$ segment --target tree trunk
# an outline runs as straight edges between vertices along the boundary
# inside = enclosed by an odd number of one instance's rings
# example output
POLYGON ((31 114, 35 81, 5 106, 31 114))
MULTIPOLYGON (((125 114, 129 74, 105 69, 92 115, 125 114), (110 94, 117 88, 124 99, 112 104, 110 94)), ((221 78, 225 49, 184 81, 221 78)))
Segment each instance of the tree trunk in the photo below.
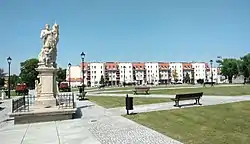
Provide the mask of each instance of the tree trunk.
POLYGON ((232 81, 233 76, 228 76, 228 80, 231 85, 232 81))

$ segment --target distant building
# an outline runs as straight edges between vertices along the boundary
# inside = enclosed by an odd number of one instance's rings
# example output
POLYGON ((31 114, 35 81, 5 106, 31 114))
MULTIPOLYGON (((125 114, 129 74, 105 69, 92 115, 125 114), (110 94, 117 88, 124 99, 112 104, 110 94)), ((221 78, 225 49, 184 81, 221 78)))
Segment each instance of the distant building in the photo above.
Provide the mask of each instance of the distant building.
MULTIPOLYGON (((211 73, 210 69, 209 64, 202 62, 141 62, 103 62, 105 63, 99 62, 84 62, 86 63, 76 66, 71 66, 70 74, 68 68, 66 74, 66 80, 71 82, 71 86, 74 87, 82 85, 82 69, 84 65, 84 84, 93 87, 99 85, 102 75, 106 85, 120 85, 124 82, 129 83, 135 83, 139 85, 152 83, 155 84, 166 84, 171 82, 175 82, 175 78, 179 83, 191 83, 191 79, 195 83, 197 83, 197 80, 202 79, 205 81, 211 81, 211 73), (186 76, 189 76, 190 81, 187 82, 186 76)), ((215 68, 212 68, 213 72, 213 81, 221 83, 221 76, 217 73, 219 73, 219 69, 215 68)))
POLYGON ((155 62, 147 62, 145 63, 146 73, 146 77, 147 83, 155 83, 153 84, 159 83, 159 63, 155 62))

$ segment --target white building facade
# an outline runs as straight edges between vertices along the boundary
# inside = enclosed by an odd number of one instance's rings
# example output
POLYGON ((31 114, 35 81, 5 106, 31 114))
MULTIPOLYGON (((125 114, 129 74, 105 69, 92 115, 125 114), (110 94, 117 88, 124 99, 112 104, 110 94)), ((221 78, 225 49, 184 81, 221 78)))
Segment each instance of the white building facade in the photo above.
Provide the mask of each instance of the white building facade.
POLYGON ((207 74, 206 75, 207 68, 206 63, 200 62, 194 62, 196 63, 192 63, 192 64, 194 71, 194 81, 196 84, 198 79, 203 79, 205 82, 206 78, 207 74))
POLYGON ((146 76, 147 83, 151 83, 158 84, 159 82, 159 63, 155 62, 147 62, 146 64, 145 62, 146 76))
MULTIPOLYGON (((188 74, 191 79, 194 75, 194 82, 197 83, 197 80, 201 79, 211 81, 211 75, 210 68, 208 64, 203 62, 189 62, 191 63, 173 62, 168 63, 166 62, 145 62, 147 63, 139 62, 109 62, 105 63, 99 62, 92 62, 88 63, 84 63, 84 84, 88 86, 98 86, 102 76, 104 77, 106 83, 110 85, 116 85, 123 84, 124 79, 126 83, 136 83, 140 85, 143 84, 150 83, 157 84, 162 83, 162 84, 171 82, 175 82, 174 73, 176 73, 176 78, 179 82, 183 83, 186 76, 188 72, 188 74)), ((69 67, 66 72, 66 81, 70 81, 72 87, 82 86, 82 66, 77 66, 71 66, 69 73, 69 67)), ((213 81, 220 83, 220 81, 217 68, 213 68, 213 81)))
POLYGON ((134 82, 133 77, 133 68, 132 63, 128 63, 124 62, 125 63, 118 63, 118 65, 120 73, 120 79, 121 85, 124 81, 126 83, 130 83, 134 82))
POLYGON ((81 85, 82 83, 82 71, 80 66, 79 65, 77 66, 71 66, 69 69, 69 66, 66 70, 66 80, 67 82, 71 81, 70 82, 71 87, 76 87, 81 85))
POLYGON ((104 77, 105 67, 104 68, 104 63, 96 62, 92 63, 90 63, 88 64, 90 73, 90 79, 91 87, 98 86, 101 79, 101 75, 102 76, 104 77))
POLYGON ((178 81, 176 82, 182 82, 183 80, 183 67, 182 63, 176 62, 172 62, 171 64, 170 62, 171 77, 171 81, 174 82, 176 78, 178 81))

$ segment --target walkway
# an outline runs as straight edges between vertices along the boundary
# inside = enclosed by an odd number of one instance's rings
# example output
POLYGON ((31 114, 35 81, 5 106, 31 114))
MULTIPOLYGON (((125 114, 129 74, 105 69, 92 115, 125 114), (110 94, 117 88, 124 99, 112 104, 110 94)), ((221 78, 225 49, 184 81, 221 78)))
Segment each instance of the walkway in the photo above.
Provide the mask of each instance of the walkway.
MULTIPOLYGON (((118 108, 106 109, 93 103, 89 101, 78 101, 77 104, 78 109, 77 114, 78 119, 62 121, 41 123, 30 124, 9 126, 4 128, 0 129, 1 144, 27 144, 31 143, 42 144, 59 144, 63 143, 72 144, 80 143, 87 144, 180 144, 181 142, 175 140, 169 137, 141 125, 123 117, 121 115, 126 113, 124 107, 118 108)), ((211 105, 234 102, 241 101, 250 100, 250 96, 203 96, 201 101, 204 107, 206 105, 211 105)), ((173 101, 168 103, 154 104, 135 106, 132 112, 136 113, 163 110, 176 109, 176 107, 173 107, 173 101)), ((172 95, 149 95, 146 97, 172 97, 172 95)), ((194 102, 192 101, 187 101, 183 103, 194 102)), ((115 96, 124 96, 124 94, 120 95, 115 96)), ((140 96, 146 96, 144 95, 137 95, 140 96)))
POLYGON ((89 101, 80 101, 77 103, 78 111, 78 115, 82 119, 78 119, 63 121, 52 122, 29 124, 21 125, 17 125, 2 129, 0 129, 1 144, 27 144, 31 143, 42 144, 46 143, 51 144, 61 143, 74 144, 78 143, 89 144, 133 144, 180 144, 180 142, 168 137, 153 130, 136 123, 121 116, 114 115, 113 113, 108 110, 96 105, 89 101))
MULTIPOLYGON (((160 86, 151 86, 150 90, 152 91, 157 90, 171 89, 175 89, 192 88, 203 88, 203 85, 171 85, 169 86, 164 86, 166 87, 160 86)), ((100 89, 99 91, 99 89, 85 90, 89 93, 94 93, 98 94, 103 93, 108 93, 125 92, 130 91, 130 93, 133 89, 134 91, 134 87, 130 87, 130 89, 123 89, 123 87, 117 88, 119 89, 111 90, 114 88, 108 88, 110 87, 103 89, 105 90, 100 89)), ((237 84, 225 85, 221 84, 223 85, 215 85, 215 87, 227 87, 231 86, 229 87, 238 86, 243 86, 243 84, 237 84)))
MULTIPOLYGON (((223 104, 236 102, 245 101, 250 101, 250 96, 203 96, 201 100, 199 101, 203 104, 201 106, 215 105, 219 104, 223 104)), ((168 102, 166 103, 158 103, 154 104, 140 105, 134 106, 134 110, 131 110, 130 113, 139 113, 155 111, 166 110, 177 109, 181 109, 178 107, 173 107, 174 103, 175 102, 168 102)), ((120 107, 116 108, 112 108, 108 109, 108 112, 110 112, 116 115, 125 115, 126 113, 126 111, 124 107, 120 107)), ((188 105, 196 102, 193 100, 189 100, 185 101, 181 101, 180 104, 183 105, 187 105, 184 107, 180 107, 183 108, 193 107, 197 107, 200 105, 188 105)), ((172 98, 174 96, 168 95, 151 95, 150 97, 164 97, 168 98, 170 97, 172 98)), ((139 95, 142 97, 143 97, 143 95, 139 95)), ((148 97, 150 96, 146 96, 148 97)))

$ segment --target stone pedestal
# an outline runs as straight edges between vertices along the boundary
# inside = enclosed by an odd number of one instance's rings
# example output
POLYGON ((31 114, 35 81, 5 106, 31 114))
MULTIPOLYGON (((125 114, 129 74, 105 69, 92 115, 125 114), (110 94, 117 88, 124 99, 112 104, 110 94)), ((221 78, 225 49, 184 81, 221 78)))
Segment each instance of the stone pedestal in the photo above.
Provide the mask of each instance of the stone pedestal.
POLYGON ((39 67, 36 69, 39 73, 40 83, 40 93, 38 98, 37 96, 36 104, 39 105, 43 105, 41 106, 48 108, 46 107, 51 107, 56 106, 56 100, 55 98, 57 93, 56 90, 56 73, 57 69, 52 67, 39 67))

